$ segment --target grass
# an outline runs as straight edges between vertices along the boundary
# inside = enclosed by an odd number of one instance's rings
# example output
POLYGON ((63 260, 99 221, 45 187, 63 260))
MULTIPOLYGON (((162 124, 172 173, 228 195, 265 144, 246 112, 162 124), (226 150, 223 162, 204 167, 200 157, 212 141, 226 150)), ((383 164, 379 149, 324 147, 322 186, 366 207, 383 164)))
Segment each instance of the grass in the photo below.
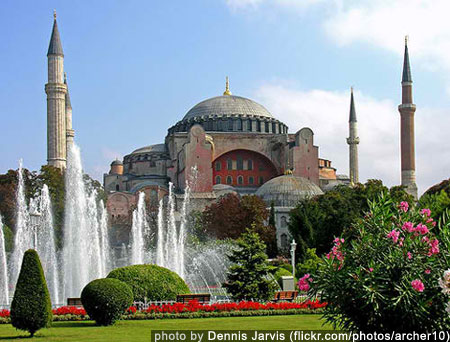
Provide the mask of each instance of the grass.
MULTIPOLYGON (((161 330, 167 329, 180 330, 228 330, 238 329, 253 330, 279 330, 283 329, 312 330, 322 330, 327 329, 331 330, 331 326, 323 326, 319 315, 307 315, 277 316, 247 317, 208 318, 204 319, 167 319, 163 320, 119 321, 114 326, 104 327, 98 327, 92 321, 84 322, 54 322, 52 328, 48 329, 43 329, 37 332, 34 339, 36 341, 94 341, 98 342, 103 341, 110 342, 121 341, 131 341, 136 342, 143 341, 150 342, 150 333, 152 329, 161 330)), ((11 324, 0 324, 0 341, 6 340, 13 341, 30 341, 26 332, 16 330, 11 324)))

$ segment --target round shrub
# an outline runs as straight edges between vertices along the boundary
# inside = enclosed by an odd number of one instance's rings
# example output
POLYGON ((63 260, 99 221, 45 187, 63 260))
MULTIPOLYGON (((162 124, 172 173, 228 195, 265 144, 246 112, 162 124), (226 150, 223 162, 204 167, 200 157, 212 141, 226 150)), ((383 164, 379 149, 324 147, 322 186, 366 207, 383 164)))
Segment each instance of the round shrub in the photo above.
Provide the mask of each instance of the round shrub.
POLYGON ((81 301, 88 315, 99 325, 112 325, 116 320, 120 318, 127 308, 131 306, 133 302, 133 294, 129 286, 120 280, 103 278, 92 281, 85 286, 81 294, 81 301))
POLYGON ((39 256, 35 250, 30 249, 25 252, 12 303, 10 315, 12 325, 17 329, 29 331, 32 337, 36 331, 42 328, 50 326, 52 319, 51 302, 50 297, 39 256))
POLYGON ((133 292, 135 302, 136 301, 153 300, 176 300, 176 296, 179 294, 185 294, 190 292, 188 287, 182 278, 175 273, 165 268, 155 265, 132 265, 112 270, 106 278, 113 278, 121 280, 130 286, 133 292))

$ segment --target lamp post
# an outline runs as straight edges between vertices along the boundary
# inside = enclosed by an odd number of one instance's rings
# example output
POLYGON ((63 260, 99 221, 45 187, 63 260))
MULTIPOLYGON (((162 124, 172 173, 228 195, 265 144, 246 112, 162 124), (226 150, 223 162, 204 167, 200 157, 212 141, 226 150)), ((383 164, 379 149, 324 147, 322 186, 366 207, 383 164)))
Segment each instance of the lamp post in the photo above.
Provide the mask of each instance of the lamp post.
POLYGON ((37 246, 38 242, 37 234, 41 215, 37 210, 30 213, 30 215, 31 226, 33 233, 34 237, 33 246, 34 244, 34 249, 37 250, 37 246))
POLYGON ((293 267, 292 273, 295 280, 295 252, 297 244, 296 243, 294 239, 293 239, 291 243, 291 250, 290 248, 291 255, 292 269, 293 267))

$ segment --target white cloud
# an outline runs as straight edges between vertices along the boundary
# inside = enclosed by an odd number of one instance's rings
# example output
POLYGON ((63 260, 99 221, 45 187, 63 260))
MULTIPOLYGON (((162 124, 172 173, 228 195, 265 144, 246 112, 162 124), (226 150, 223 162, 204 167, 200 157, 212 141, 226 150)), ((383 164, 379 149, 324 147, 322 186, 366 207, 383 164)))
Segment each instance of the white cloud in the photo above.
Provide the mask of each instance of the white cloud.
MULTIPOLYGON (((348 146, 345 141, 348 134, 348 122, 350 95, 348 91, 335 92, 320 90, 310 90, 304 91, 281 85, 265 84, 255 91, 255 97, 263 104, 279 119, 289 126, 290 132, 295 132, 301 128, 307 126, 314 130, 315 144, 319 146, 319 153, 322 158, 331 159, 338 173, 348 174, 348 146)), ((378 100, 355 91, 355 101, 361 142, 359 146, 360 172, 360 180, 373 179, 382 179, 385 184, 392 186, 400 183, 399 138, 399 115, 396 104, 389 100, 378 100)), ((445 143, 447 133, 439 127, 450 127, 450 118, 438 110, 423 108, 418 108, 416 119, 416 150, 417 178, 420 194, 430 186, 449 176, 448 171, 450 167, 450 152, 445 143), (441 125, 430 126, 429 122, 441 122, 441 125)))

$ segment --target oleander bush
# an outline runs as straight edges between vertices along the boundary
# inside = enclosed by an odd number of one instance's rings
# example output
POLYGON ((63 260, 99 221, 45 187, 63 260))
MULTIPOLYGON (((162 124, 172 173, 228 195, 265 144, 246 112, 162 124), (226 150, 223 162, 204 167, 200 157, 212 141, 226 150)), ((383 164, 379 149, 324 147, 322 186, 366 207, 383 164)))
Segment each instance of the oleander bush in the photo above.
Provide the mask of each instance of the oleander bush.
POLYGON ((103 278, 92 281, 85 286, 81 294, 81 300, 84 308, 91 319, 95 320, 98 325, 113 325, 133 302, 133 294, 131 288, 123 282, 117 279, 111 279, 103 278))
POLYGON ((364 219, 353 226, 353 238, 349 241, 339 238, 335 239, 333 248, 323 259, 317 271, 312 276, 306 275, 301 280, 301 288, 309 291, 309 295, 314 296, 320 295, 322 301, 328 302, 324 315, 327 321, 341 328, 369 332, 386 332, 435 331, 447 329, 450 325, 449 317, 445 310, 447 300, 438 282, 449 265, 449 240, 442 240, 433 232, 448 231, 449 223, 436 224, 429 209, 410 209, 407 202, 401 202, 398 206, 387 196, 382 196, 377 200, 369 203, 369 210, 364 219))
POLYGON ((36 332, 42 328, 50 326, 52 319, 51 301, 44 274, 38 254, 35 250, 29 249, 24 254, 22 263, 11 307, 10 317, 12 325, 18 329, 28 331, 32 337, 36 332))
POLYGON ((131 287, 135 301, 143 301, 146 299, 147 301, 170 300, 176 300, 176 296, 179 294, 186 294, 190 292, 188 287, 182 278, 175 273, 165 268, 155 265, 146 264, 144 265, 135 265, 119 268, 112 271, 108 274, 107 278, 113 278, 121 280, 131 287))

